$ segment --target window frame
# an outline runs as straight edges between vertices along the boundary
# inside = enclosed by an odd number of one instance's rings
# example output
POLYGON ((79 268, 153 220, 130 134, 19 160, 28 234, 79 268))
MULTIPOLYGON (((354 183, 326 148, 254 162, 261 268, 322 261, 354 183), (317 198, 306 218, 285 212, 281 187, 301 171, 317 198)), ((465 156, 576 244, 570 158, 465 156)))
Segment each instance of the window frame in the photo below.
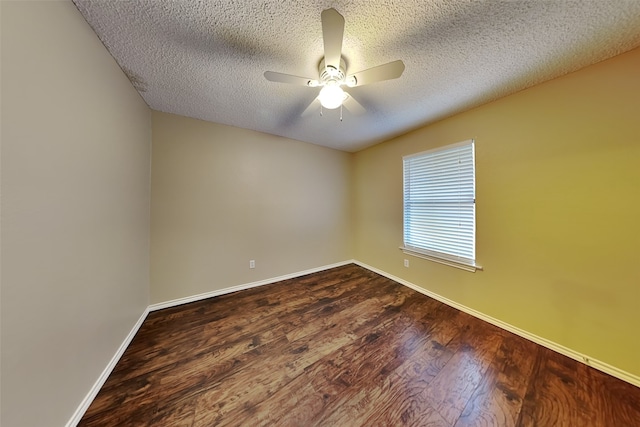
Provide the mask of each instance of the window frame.
MULTIPOLYGON (((399 248, 406 254, 440 263, 472 272, 483 269, 476 263, 476 177, 475 154, 475 141, 472 139, 439 147, 421 152, 403 156, 403 245, 399 248), (407 193, 408 186, 407 179, 413 176, 407 171, 408 161, 417 159, 424 160, 437 154, 452 150, 458 149, 462 147, 471 147, 471 172, 467 171, 462 176, 460 169, 455 169, 458 175, 446 183, 450 184, 456 180, 472 178, 471 184, 467 184, 465 197, 444 200, 433 199, 433 206, 456 203, 466 206, 466 213, 462 213, 458 217, 454 216, 450 218, 459 218, 466 221, 463 234, 467 239, 471 236, 471 247, 465 246, 463 250, 458 252, 472 253, 472 259, 452 252, 441 252, 425 246, 418 246, 407 244, 408 204, 410 197, 407 193), (470 202, 472 209, 472 222, 468 222, 470 202)), ((419 235, 414 236, 414 241, 426 237, 430 234, 423 229, 419 235)), ((435 231, 451 234, 444 240, 449 240, 456 234, 443 228, 435 231)), ((428 167, 423 167, 413 175, 428 173, 428 167)), ((446 195, 456 197, 453 193, 446 195)), ((467 159, 470 153, 465 153, 467 159)), ((424 197, 425 192, 419 194, 424 197)))

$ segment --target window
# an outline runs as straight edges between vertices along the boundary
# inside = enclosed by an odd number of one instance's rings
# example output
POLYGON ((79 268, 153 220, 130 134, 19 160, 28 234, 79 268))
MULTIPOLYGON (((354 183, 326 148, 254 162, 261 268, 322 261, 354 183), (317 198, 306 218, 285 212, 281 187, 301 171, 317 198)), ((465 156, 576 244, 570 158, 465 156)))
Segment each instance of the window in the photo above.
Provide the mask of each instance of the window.
POLYGON ((404 157, 404 245, 401 249, 406 253, 471 271, 482 268, 475 264, 475 177, 474 140, 464 142, 404 157))

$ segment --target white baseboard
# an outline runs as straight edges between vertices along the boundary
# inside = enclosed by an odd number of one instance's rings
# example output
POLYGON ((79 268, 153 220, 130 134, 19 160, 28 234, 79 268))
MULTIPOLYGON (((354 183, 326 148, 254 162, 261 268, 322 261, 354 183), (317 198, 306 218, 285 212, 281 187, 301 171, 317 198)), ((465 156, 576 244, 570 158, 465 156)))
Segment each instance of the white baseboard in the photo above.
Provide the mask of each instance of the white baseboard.
POLYGON ((78 423, 100 390, 146 318, 149 312, 197 301, 204 299, 261 286, 310 274, 353 263, 390 279, 443 303, 510 332, 613 376, 636 386, 640 388, 640 377, 632 374, 546 339, 533 334, 434 293, 405 280, 356 260, 349 260, 333 264, 250 283, 238 285, 197 295, 149 305, 145 310, 82 402, 65 427, 75 427, 78 423))
POLYGON ((180 298, 164 302, 153 304, 149 306, 149 312, 193 302, 234 292, 257 287, 314 273, 349 264, 355 263, 354 259, 341 262, 285 275, 249 283, 243 284, 212 291, 192 296, 180 298))
POLYGON ((106 381, 146 318, 150 312, 221 295, 242 290, 248 289, 298 277, 353 263, 355 263, 354 259, 341 262, 272 278, 250 283, 244 284, 187 297, 150 305, 145 310, 108 364, 81 403, 71 418, 66 425, 66 427, 76 427, 85 413, 106 381))
POLYGON ((136 334, 142 325, 149 312, 148 306, 144 311, 127 336, 94 384, 77 409, 69 421, 67 422, 66 427, 74 427, 78 424, 88 408, 104 384, 136 334))
POLYGON ((485 321, 549 349, 601 371, 638 387, 640 387, 640 377, 617 368, 613 366, 571 349, 526 331, 507 323, 465 306, 454 301, 427 290, 412 283, 366 264, 358 261, 353 261, 355 264, 379 274, 410 288, 416 291, 479 319, 485 321))

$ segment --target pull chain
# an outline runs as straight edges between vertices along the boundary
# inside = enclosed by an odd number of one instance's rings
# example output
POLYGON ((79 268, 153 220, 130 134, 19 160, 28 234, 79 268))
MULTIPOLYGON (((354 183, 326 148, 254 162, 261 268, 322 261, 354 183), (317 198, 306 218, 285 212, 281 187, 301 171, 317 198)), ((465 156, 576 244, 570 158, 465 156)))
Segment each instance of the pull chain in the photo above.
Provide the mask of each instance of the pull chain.
POLYGON ((342 103, 340 106, 340 119, 341 123, 343 119, 342 115, 343 109, 342 103))

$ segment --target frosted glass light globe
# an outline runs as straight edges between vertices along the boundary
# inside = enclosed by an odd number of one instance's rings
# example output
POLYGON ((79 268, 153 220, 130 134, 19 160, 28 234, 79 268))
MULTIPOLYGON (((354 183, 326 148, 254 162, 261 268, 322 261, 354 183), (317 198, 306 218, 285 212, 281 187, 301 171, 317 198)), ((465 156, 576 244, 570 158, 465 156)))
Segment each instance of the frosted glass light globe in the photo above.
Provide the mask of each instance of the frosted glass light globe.
POLYGON ((333 109, 337 108, 342 105, 345 98, 345 93, 339 85, 335 84, 326 84, 321 90, 319 94, 319 99, 322 106, 327 109, 333 109))

